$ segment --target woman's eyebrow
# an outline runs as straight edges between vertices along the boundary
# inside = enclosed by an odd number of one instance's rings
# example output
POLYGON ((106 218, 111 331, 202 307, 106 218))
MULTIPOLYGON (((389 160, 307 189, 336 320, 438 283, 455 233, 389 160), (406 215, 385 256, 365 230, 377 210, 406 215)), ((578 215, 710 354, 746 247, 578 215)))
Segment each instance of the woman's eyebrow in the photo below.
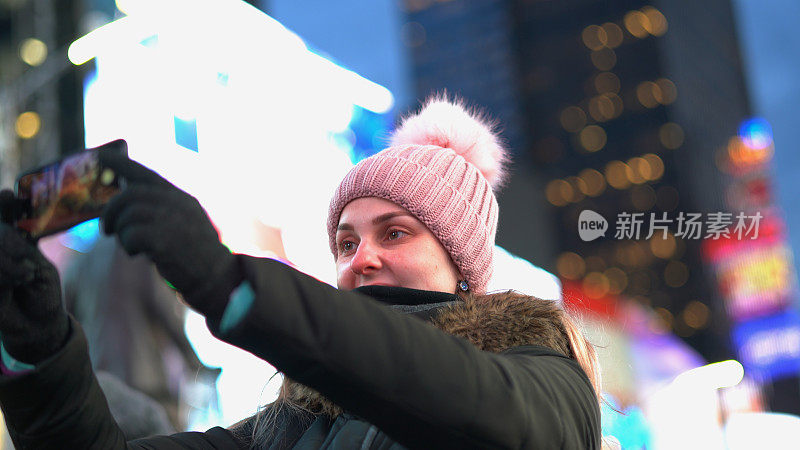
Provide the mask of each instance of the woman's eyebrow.
POLYGON ((410 212, 403 210, 399 210, 397 211, 389 212, 376 217, 372 221, 372 225, 377 225, 390 219, 396 217, 401 216, 405 216, 414 217, 410 212))
MULTIPOLYGON (((400 216, 406 216, 410 217, 415 218, 410 212, 406 211, 394 211, 392 212, 386 213, 376 217, 372 221, 372 225, 377 225, 381 223, 389 220, 392 218, 400 216)), ((337 231, 351 231, 354 229, 352 225, 348 223, 340 223, 337 227, 337 231)))

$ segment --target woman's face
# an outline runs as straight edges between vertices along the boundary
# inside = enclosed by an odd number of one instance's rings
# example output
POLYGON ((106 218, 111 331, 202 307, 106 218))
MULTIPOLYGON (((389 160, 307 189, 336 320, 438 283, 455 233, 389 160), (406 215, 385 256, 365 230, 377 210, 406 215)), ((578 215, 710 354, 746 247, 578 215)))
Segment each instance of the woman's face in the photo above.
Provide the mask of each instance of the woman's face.
POLYGON ((351 201, 342 211, 336 235, 337 256, 337 284, 340 289, 352 289, 367 285, 384 285, 445 292, 455 292, 460 273, 447 252, 438 240, 425 225, 405 209, 390 201, 374 197, 365 197, 351 201))

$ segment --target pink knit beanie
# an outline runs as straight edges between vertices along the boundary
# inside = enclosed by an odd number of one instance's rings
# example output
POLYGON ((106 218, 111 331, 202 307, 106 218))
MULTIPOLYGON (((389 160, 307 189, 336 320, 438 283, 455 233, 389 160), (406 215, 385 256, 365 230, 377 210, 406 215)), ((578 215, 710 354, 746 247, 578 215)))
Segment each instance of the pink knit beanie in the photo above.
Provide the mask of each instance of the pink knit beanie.
POLYGON ((473 292, 484 293, 492 272, 493 253, 498 217, 498 204, 492 188, 502 184, 507 156, 493 130, 494 126, 473 111, 468 111, 460 101, 450 102, 443 95, 429 99, 418 114, 406 118, 391 138, 391 146, 357 164, 343 179, 331 200, 327 224, 331 252, 337 258, 336 231, 342 210, 350 201, 363 197, 377 197, 394 202, 410 212, 429 228, 445 248, 473 292))

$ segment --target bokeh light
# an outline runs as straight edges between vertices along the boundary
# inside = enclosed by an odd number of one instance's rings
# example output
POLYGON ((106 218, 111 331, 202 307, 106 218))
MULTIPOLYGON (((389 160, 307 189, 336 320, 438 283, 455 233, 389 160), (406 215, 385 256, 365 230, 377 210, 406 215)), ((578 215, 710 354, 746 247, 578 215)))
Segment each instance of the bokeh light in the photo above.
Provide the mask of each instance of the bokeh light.
POLYGON ((19 48, 19 56, 25 63, 31 66, 38 66, 42 64, 47 57, 48 51, 46 44, 40 40, 35 38, 28 38, 23 40, 19 48))
POLYGON ((655 181, 659 179, 663 176, 665 168, 663 161, 660 157, 654 154, 650 153, 642 156, 642 159, 645 160, 649 168, 649 176, 646 178, 650 181, 655 181))
POLYGON ((565 179, 571 185, 572 189, 572 196, 570 199, 571 202, 578 202, 584 198, 585 194, 584 194, 588 189, 588 187, 583 179, 578 177, 572 176, 565 179))
POLYGON ((654 36, 661 36, 665 34, 668 28, 668 23, 666 17, 657 9, 651 6, 647 6, 641 9, 647 19, 642 24, 648 33, 654 36))
POLYGON ((604 129, 596 125, 589 125, 579 132, 579 142, 584 149, 590 152, 595 152, 603 148, 608 140, 604 129))
POLYGON ((611 267, 604 271, 603 273, 608 281, 609 283, 609 292, 613 294, 619 294, 623 292, 627 286, 628 282, 627 275, 622 269, 615 267, 611 267))
POLYGON ((659 140, 664 147, 671 150, 679 148, 684 143, 684 133, 682 128, 677 124, 673 122, 669 122, 662 125, 659 129, 659 140))
POLYGON ((596 90, 599 94, 610 93, 618 93, 621 87, 621 83, 618 77, 614 73, 610 72, 601 72, 595 76, 594 81, 594 86, 596 90))
POLYGON ((574 280, 582 278, 586 269, 586 265, 584 259, 576 253, 572 252, 563 252, 557 259, 556 264, 556 268, 560 276, 567 279, 574 280))
POLYGON ((668 105, 672 103, 676 100, 677 96, 677 88, 674 83, 670 80, 665 78, 661 78, 655 81, 655 83, 657 86, 660 93, 660 97, 659 102, 664 105, 668 105))
POLYGON ((587 196, 594 197, 599 195, 605 190, 606 184, 604 176, 598 171, 594 169, 584 169, 579 173, 578 177, 582 180, 586 190, 582 192, 587 196))
POLYGON ((647 37, 649 33, 647 29, 650 25, 647 17, 642 11, 630 11, 625 14, 623 21, 625 27, 629 33, 638 38, 643 38, 647 37))
POLYGON ((675 288, 681 287, 688 281, 689 275, 689 270, 687 265, 679 261, 672 260, 667 263, 664 270, 664 280, 666 285, 675 288))
POLYGON ((36 136, 39 132, 41 128, 41 117, 35 112, 31 111, 27 111, 18 116, 15 122, 15 130, 18 136, 23 139, 30 139, 36 136))
POLYGON ((641 157, 634 157, 627 161, 628 166, 630 166, 632 170, 631 175, 631 182, 635 184, 641 184, 651 179, 652 175, 652 170, 649 162, 645 159, 641 157))
POLYGON ((581 38, 585 46, 594 51, 600 50, 606 46, 608 42, 608 38, 605 29, 597 25, 589 25, 581 32, 581 38))
POLYGON ((605 31, 606 37, 606 46, 613 49, 617 47, 622 44, 624 36, 621 28, 615 23, 607 22, 602 25, 602 29, 605 31))
POLYGON ((605 168, 605 176, 608 184, 616 189, 620 190, 627 189, 631 184, 631 173, 632 169, 626 164, 620 161, 615 160, 608 163, 605 168))
POLYGON ((602 272, 590 272, 583 278, 583 290, 589 298, 596 299, 601 298, 608 294, 611 286, 608 278, 602 272))
POLYGON ((568 131, 574 133, 579 131, 585 127, 587 118, 586 114, 582 109, 576 106, 570 106, 561 111, 560 118, 560 122, 563 128, 568 131))
POLYGON ((668 231, 665 239, 662 230, 656 230, 653 236, 650 238, 649 243, 650 249, 653 255, 662 259, 670 259, 675 255, 677 248, 676 238, 668 231))
POLYGON ((606 95, 597 95, 599 96, 592 97, 589 102, 589 112, 592 118, 597 121, 606 121, 614 117, 615 108, 613 103, 606 95))
POLYGON ((662 98, 662 94, 658 85, 651 81, 646 81, 639 84, 636 89, 636 96, 639 103, 647 108, 654 108, 661 104, 662 98))
POLYGON ((572 195, 572 188, 569 183, 560 179, 553 180, 547 184, 545 191, 546 199, 552 204, 556 206, 563 206, 570 202, 572 195))
POLYGON ((738 134, 745 145, 753 149, 762 150, 773 145, 772 128, 766 120, 759 118, 753 118, 745 121, 740 125, 738 134))
POLYGON ((606 47, 591 52, 591 60, 594 65, 598 70, 605 71, 609 71, 616 65, 617 59, 616 55, 614 51, 606 47))
POLYGON ((687 304, 685 308, 681 314, 683 322, 687 324, 690 328, 699 329, 705 328, 708 324, 710 316, 710 309, 704 303, 694 300, 687 304))
POLYGON ((755 166, 759 166, 772 159, 774 147, 771 145, 761 148, 748 146, 745 140, 740 136, 734 136, 728 141, 727 151, 730 162, 735 166, 741 168, 746 168, 755 166))

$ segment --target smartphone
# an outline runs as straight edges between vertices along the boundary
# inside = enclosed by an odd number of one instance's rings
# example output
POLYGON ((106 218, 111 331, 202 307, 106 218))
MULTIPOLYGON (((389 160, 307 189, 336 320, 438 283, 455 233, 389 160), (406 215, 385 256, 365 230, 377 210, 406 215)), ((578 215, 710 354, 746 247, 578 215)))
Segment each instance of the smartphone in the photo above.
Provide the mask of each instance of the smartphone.
POLYGON ((24 173, 18 177, 15 188, 17 200, 16 227, 36 239, 65 230, 85 221, 98 217, 109 200, 123 188, 123 181, 114 171, 107 167, 103 167, 99 160, 99 154, 103 152, 114 152, 127 155, 127 143, 123 140, 116 140, 98 147, 80 151, 57 161, 24 173))

